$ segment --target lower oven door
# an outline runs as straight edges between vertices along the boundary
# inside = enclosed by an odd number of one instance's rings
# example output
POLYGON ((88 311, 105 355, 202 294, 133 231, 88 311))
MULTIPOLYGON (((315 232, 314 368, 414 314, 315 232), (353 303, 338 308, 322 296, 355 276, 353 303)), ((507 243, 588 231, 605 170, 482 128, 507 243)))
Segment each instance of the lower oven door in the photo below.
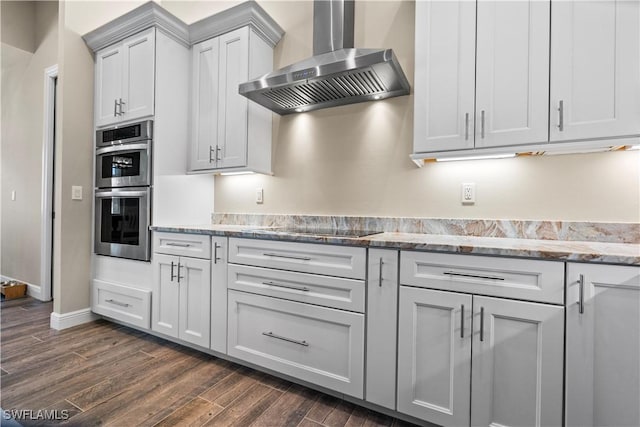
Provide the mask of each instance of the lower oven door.
POLYGON ((151 217, 150 213, 151 191, 150 187, 95 190, 95 253, 99 254, 145 261, 150 261, 150 233, 149 228, 151 217))
POLYGON ((146 186, 151 185, 151 141, 145 141, 144 143, 128 144, 99 148, 96 151, 96 175, 95 180, 97 188, 125 187, 146 186))

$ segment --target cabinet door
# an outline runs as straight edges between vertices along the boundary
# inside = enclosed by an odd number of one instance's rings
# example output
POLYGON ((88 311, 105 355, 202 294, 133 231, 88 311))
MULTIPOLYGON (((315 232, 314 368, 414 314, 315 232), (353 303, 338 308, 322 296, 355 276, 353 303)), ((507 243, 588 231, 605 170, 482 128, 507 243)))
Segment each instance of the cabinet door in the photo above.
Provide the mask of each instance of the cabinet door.
POLYGON ((155 29, 153 28, 125 39, 122 45, 123 55, 123 81, 121 98, 123 103, 122 108, 122 120, 130 120, 153 115, 154 111, 155 65, 155 29))
POLYGON ((474 144, 473 130, 474 112, 476 3, 469 1, 419 1, 415 3, 416 11, 416 41, 415 48, 416 56, 414 98, 415 105, 414 124, 414 153, 473 148, 474 144))
POLYGON ((192 107, 190 170, 200 170, 211 169, 215 167, 216 157, 220 154, 216 152, 218 133, 218 94, 219 88, 218 84, 219 64, 219 37, 193 45, 192 51, 192 107))
POLYGON ((640 41, 640 1, 611 0, 607 1, 553 1, 552 6, 551 58, 551 94, 550 105, 551 115, 550 138, 552 142, 558 141, 591 138, 612 137, 640 134, 640 41), (562 127, 560 127, 560 103, 562 103, 562 127))
POLYGON ((106 48, 96 53, 95 90, 95 121, 97 127, 111 124, 120 121, 117 99, 121 96, 122 68, 122 61, 123 53, 121 44, 117 44, 119 45, 106 48))
POLYGON ((178 271, 180 288, 179 303, 179 338, 185 341, 208 348, 210 344, 210 301, 211 279, 211 260, 181 257, 178 271))
POLYGON ((475 147, 483 147, 548 142, 549 46, 550 2, 537 0, 519 1, 496 1, 478 0, 477 8, 476 118, 475 147))
POLYGON ((470 386, 471 376, 471 311, 472 299, 470 295, 400 286, 398 357, 398 411, 443 426, 458 426, 469 425, 470 386))
POLYGON ((602 426, 640 426, 640 319, 640 267, 575 264, 569 263, 567 267, 567 339, 566 388, 566 425, 579 427, 602 426), (581 275, 583 279, 583 313, 580 312, 580 279, 581 275))
POLYGON ((238 94, 238 85, 248 80, 249 60, 248 46, 249 38, 249 27, 244 27, 219 37, 219 86, 218 109, 218 144, 220 150, 217 168, 224 168, 245 166, 247 161, 247 129, 248 99, 238 94))
POLYGON ((180 286, 177 280, 177 265, 179 261, 179 257, 153 253, 153 268, 154 272, 152 302, 152 330, 177 338, 179 335, 178 330, 179 316, 178 314, 179 308, 180 286))
POLYGON ((398 298, 398 250, 370 249, 369 254, 367 290, 367 347, 366 386, 365 400, 395 410, 396 406, 396 390, 392 385, 396 383, 396 358, 398 298))
POLYGON ((542 304, 473 296, 474 329, 473 342, 471 414, 471 425, 476 426, 502 425, 507 426, 521 425, 534 426, 562 426, 564 307, 542 304))
POLYGON ((223 353, 227 354, 227 260, 228 238, 213 236, 212 241, 213 254, 212 261, 211 284, 211 349, 223 353))

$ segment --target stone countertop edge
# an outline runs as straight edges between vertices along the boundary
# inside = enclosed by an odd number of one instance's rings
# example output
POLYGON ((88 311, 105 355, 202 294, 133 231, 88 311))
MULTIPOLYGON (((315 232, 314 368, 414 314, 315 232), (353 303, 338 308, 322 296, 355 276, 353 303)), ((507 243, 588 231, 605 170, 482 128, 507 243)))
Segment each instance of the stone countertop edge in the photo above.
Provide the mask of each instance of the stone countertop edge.
POLYGON ((268 227, 259 227, 243 225, 189 225, 185 226, 150 226, 151 231, 185 233, 232 237, 251 238, 280 241, 292 241, 304 243, 318 243, 368 247, 465 254, 530 258, 547 260, 632 265, 640 265, 640 244, 579 241, 565 241, 530 239, 465 236, 388 232, 357 238, 319 236, 278 231, 268 227))

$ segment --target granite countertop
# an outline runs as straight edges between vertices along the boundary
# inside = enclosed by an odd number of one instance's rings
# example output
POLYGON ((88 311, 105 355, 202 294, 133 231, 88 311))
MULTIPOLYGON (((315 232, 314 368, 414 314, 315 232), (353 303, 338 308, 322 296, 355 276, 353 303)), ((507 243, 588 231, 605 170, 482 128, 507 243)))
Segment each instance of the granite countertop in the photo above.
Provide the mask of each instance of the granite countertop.
POLYGON ((151 226, 152 231, 176 232, 250 238, 317 243, 339 244, 353 246, 470 254, 519 257, 564 261, 593 262, 615 264, 640 265, 640 244, 579 241, 570 241, 512 238, 465 236, 391 232, 385 232, 358 238, 348 237, 325 236, 287 232, 277 228, 242 225, 231 225, 217 224, 213 225, 158 226, 151 226))

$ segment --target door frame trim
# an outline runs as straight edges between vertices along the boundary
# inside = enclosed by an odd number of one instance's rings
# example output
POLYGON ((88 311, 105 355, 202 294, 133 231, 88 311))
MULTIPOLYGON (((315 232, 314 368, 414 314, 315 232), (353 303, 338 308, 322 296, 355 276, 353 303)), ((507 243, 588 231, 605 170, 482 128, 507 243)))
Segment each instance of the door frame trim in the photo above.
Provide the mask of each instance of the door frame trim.
POLYGON ((50 214, 54 206, 53 193, 53 171, 55 134, 55 101, 56 80, 58 76, 58 66, 57 64, 44 69, 44 97, 43 120, 43 134, 41 202, 41 282, 40 300, 50 301, 52 297, 52 237, 53 219, 50 214))

